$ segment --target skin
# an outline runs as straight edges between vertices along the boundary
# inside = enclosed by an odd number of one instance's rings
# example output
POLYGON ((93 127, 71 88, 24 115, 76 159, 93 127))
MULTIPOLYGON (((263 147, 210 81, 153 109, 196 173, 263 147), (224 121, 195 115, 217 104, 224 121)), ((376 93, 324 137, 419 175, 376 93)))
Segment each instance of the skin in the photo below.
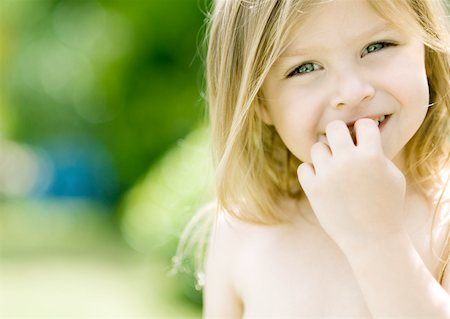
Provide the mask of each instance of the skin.
MULTIPOLYGON (((249 225, 232 218, 225 213, 220 215, 213 233, 207 259, 204 313, 205 318, 297 318, 301 317, 318 318, 335 316, 369 318, 392 316, 399 318, 450 318, 450 296, 435 278, 436 259, 429 250, 431 204, 405 180, 402 170, 403 148, 423 122, 429 101, 423 43, 418 39, 386 23, 364 0, 337 0, 324 3, 310 11, 305 21, 292 33, 292 43, 271 69, 262 89, 264 104, 260 113, 266 123, 275 127, 283 141, 292 153, 304 162, 298 169, 298 176, 307 198, 295 203, 287 200, 280 203, 280 209, 297 217, 287 224, 272 226, 249 225), (391 115, 380 129, 372 119, 385 114, 391 115), (347 123, 355 123, 350 130, 347 123)), ((449 287, 449 278, 444 281, 444 287, 449 287)))
MULTIPOLYGON (((391 268, 402 269, 401 262, 416 264, 418 260, 405 226, 405 203, 406 181, 401 171, 403 148, 423 122, 429 100, 428 87, 424 57, 424 46, 421 40, 390 25, 375 13, 365 1, 336 1, 325 5, 310 14, 305 23, 296 31, 291 45, 269 75, 263 87, 263 94, 266 99, 266 123, 274 125, 282 139, 293 154, 303 161, 298 170, 298 176, 315 216, 323 229, 340 248, 351 264, 371 310, 373 314, 384 314, 392 308, 396 312, 411 311, 406 305, 393 306, 381 298, 374 287, 393 289, 389 285, 380 286, 376 280, 366 278, 373 265, 373 256, 360 263, 360 255, 364 256, 369 247, 375 247, 374 256, 392 258, 391 268), (380 248, 386 245, 406 251, 403 261, 398 259, 396 250, 388 252, 380 248), (373 120, 381 114, 389 117, 380 129, 373 120), (358 13, 349 17, 348 12, 358 13), (350 136, 353 128, 355 137, 350 136), (392 161, 397 161, 398 168, 392 161)), ((448 295, 437 287, 429 275, 422 285, 431 285, 444 306, 435 313, 444 316, 450 316, 450 304, 448 295)), ((417 309, 417 313, 434 313, 433 300, 429 304, 417 309)), ((408 286, 405 282, 396 282, 404 288, 408 286)), ((423 270, 418 276, 427 276, 427 271, 423 270)), ((392 276, 388 268, 384 268, 388 277, 392 276)), ((398 293, 404 291, 394 289, 398 293)))
POLYGON ((304 190, 321 225, 331 238, 345 251, 353 251, 357 248, 362 249, 373 242, 404 231, 403 217, 406 183, 405 178, 399 169, 384 155, 379 132, 377 125, 371 119, 362 119, 357 121, 355 125, 357 141, 357 147, 353 142, 346 125, 341 121, 334 121, 327 125, 326 132, 328 144, 318 142, 313 145, 311 151, 312 164, 304 163, 298 169, 299 179, 304 190))
POLYGON ((329 123, 336 120, 347 122, 383 114, 393 114, 381 134, 383 149, 386 156, 391 159, 397 155, 423 122, 429 101, 427 80, 424 62, 424 47, 421 41, 392 26, 380 17, 363 1, 352 1, 346 6, 353 6, 349 12, 339 1, 330 3, 326 10, 313 10, 302 24, 294 31, 292 43, 272 68, 263 85, 262 92, 265 99, 263 114, 263 119, 267 124, 274 125, 286 145, 294 155, 304 162, 311 162, 311 147, 320 140, 326 142, 323 136, 329 123), (308 63, 314 63, 315 71, 286 77, 288 73, 308 63), (384 47, 376 46, 383 41, 389 41, 396 44, 384 47), (355 10, 361 11, 359 15, 353 14, 355 10))
POLYGON ((298 169, 299 180, 321 225, 338 244, 347 248, 402 230, 402 216, 405 191, 405 180, 400 170, 392 163, 394 159, 401 170, 402 149, 423 122, 429 101, 429 94, 424 57, 424 45, 419 39, 394 27, 378 16, 365 1, 336 1, 313 10, 294 33, 292 43, 270 72, 262 88, 265 104, 264 120, 267 124, 274 125, 286 145, 294 155, 304 162, 298 169), (390 115, 380 130, 372 119, 381 115, 390 115), (354 123, 355 137, 353 141, 347 124, 354 123), (358 11, 349 18, 348 13, 358 11))

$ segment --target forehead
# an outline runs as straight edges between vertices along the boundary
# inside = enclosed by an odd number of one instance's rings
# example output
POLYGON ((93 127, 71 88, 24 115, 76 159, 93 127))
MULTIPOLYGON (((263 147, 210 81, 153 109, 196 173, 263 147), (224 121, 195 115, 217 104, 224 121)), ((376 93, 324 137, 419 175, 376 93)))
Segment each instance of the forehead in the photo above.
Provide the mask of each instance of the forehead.
MULTIPOLYGON (((304 21, 310 14, 319 12, 326 6, 330 6, 339 5, 339 3, 345 3, 349 4, 355 8, 355 5, 358 4, 369 7, 380 16, 388 20, 392 23, 399 22, 401 24, 406 21, 400 21, 403 20, 410 20, 413 13, 409 10, 413 7, 411 0, 295 0, 290 4, 292 5, 291 9, 297 13, 297 18, 304 21)), ((351 10, 344 13, 343 17, 354 16, 355 10, 351 10)), ((421 0, 414 0, 417 1, 416 6, 420 6, 421 0)), ((427 1, 436 1, 434 0, 424 0, 427 1)))
POLYGON ((399 24, 386 18, 373 8, 369 1, 365 0, 325 0, 310 2, 308 7, 298 15, 294 26, 289 33, 289 42, 287 45, 287 51, 284 55, 289 55, 289 50, 293 46, 311 46, 317 44, 322 44, 330 39, 348 40, 351 41, 357 36, 362 37, 365 35, 369 36, 374 33, 387 32, 400 28, 399 24))
POLYGON ((366 0, 335 0, 331 1, 323 1, 312 4, 299 21, 296 31, 301 32, 306 36, 319 36, 324 33, 334 34, 340 36, 356 31, 355 28, 361 29, 365 29, 370 26, 377 25, 386 25, 388 22, 376 12, 366 0))

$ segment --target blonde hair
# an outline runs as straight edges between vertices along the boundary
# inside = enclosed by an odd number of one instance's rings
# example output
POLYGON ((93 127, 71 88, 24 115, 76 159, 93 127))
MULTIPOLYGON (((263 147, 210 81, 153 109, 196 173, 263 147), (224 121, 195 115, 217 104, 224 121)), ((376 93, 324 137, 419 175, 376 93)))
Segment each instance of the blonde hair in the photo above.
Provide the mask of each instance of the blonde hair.
MULTIPOLYGON (((301 163, 286 147, 273 127, 265 124, 258 115, 258 111, 262 106, 261 87, 271 67, 288 45, 291 32, 313 6, 325 0, 216 0, 212 13, 209 29, 207 60, 207 98, 211 127, 211 141, 213 148, 213 158, 216 165, 216 193, 218 208, 246 222, 268 224, 278 223, 287 220, 277 209, 277 201, 284 196, 298 199, 304 195, 297 178, 297 167, 301 163)), ((428 196, 443 195, 447 181, 442 181, 442 171, 448 168, 449 161, 450 67, 450 32, 444 0, 367 0, 384 19, 397 26, 420 36, 425 44, 425 58, 430 90, 430 106, 422 126, 405 147, 405 158, 408 178, 428 196)))

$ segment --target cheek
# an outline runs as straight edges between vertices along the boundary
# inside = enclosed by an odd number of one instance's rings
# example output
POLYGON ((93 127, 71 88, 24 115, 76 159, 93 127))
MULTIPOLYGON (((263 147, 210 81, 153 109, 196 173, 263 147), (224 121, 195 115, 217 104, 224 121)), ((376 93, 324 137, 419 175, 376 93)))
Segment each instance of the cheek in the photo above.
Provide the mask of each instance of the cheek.
POLYGON ((389 86, 394 93, 394 96, 402 102, 403 106, 408 107, 426 108, 429 102, 429 89, 423 55, 421 50, 415 50, 407 57, 396 61, 390 66, 385 75, 385 79, 389 82, 389 86))
POLYGON ((426 109, 429 103, 429 89, 427 80, 425 76, 420 76, 416 74, 408 72, 407 74, 406 72, 396 77, 391 77, 392 81, 390 87, 395 91, 394 95, 404 107, 426 109))
POLYGON ((405 134, 407 139, 411 138, 421 125, 426 115, 429 103, 429 88, 425 70, 410 68, 411 70, 404 71, 404 73, 394 78, 395 82, 391 84, 394 91, 394 96, 400 104, 400 111, 403 115, 402 120, 404 127, 405 134))
POLYGON ((275 112, 271 112, 275 128, 286 146, 298 159, 309 162, 310 155, 309 154, 311 146, 317 141, 318 126, 321 116, 321 111, 320 103, 311 94, 305 99, 305 92, 299 92, 296 94, 291 94, 278 100, 278 107, 275 112))
POLYGON ((308 137, 312 134, 315 134, 321 116, 320 103, 314 98, 314 94, 308 94, 302 90, 298 90, 279 99, 277 105, 279 106, 273 115, 275 127, 279 130, 280 134, 289 135, 293 134, 298 138, 303 138, 308 137))
POLYGON ((395 121, 394 133, 389 136, 389 140, 384 141, 384 144, 387 145, 386 154, 389 158, 393 158, 415 134, 422 124, 427 112, 429 101, 429 89, 425 69, 420 67, 420 62, 415 61, 417 67, 410 67, 400 68, 395 71, 390 72, 386 72, 384 82, 385 88, 391 97, 395 99, 395 103, 397 106, 396 111, 395 121))

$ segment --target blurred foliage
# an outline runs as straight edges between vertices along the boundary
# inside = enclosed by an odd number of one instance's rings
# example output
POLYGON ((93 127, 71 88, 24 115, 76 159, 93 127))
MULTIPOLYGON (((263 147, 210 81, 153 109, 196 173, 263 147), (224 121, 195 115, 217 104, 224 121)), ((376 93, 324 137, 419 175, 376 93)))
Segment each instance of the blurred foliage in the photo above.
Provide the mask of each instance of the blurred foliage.
POLYGON ((202 83, 201 60, 198 54, 198 45, 202 36, 203 13, 208 3, 194 0, 109 1, 105 0, 50 0, 28 1, 5 0, 0 3, 1 87, 0 109, 3 131, 10 138, 31 144, 41 144, 55 136, 71 139, 88 138, 105 147, 111 153, 118 176, 119 191, 127 189, 175 142, 187 134, 203 118, 203 106, 200 96, 202 83))
POLYGON ((164 253, 175 250, 179 235, 187 221, 200 206, 212 198, 211 190, 212 178, 212 171, 207 140, 206 129, 202 128, 194 131, 163 157, 126 196, 123 201, 123 205, 121 210, 123 229, 128 242, 139 251, 164 253))
POLYGON ((0 238, 8 240, 2 240, 0 253, 2 257, 20 255, 29 253, 34 254, 55 252, 64 250, 65 254, 80 252, 84 252, 89 249, 96 249, 100 243, 109 242, 116 248, 120 248, 117 232, 111 226, 112 222, 105 207, 94 202, 76 199, 68 200, 31 200, 12 199, 0 201, 1 210, 0 219, 0 238), (47 227, 51 221, 51 230, 47 227))
POLYGON ((108 211, 104 206, 90 200, 74 199, 51 199, 43 200, 3 199, 0 204, 0 318, 43 318, 47 319, 74 318, 197 318, 201 318, 201 308, 189 301, 182 295, 179 278, 167 276, 168 268, 167 261, 155 255, 145 255, 130 249, 119 235, 113 224, 108 211))
MULTIPOLYGON (((39 199, 22 197, 17 201, 0 200, 0 231, 2 239, 0 266, 10 271, 9 282, 13 287, 17 274, 8 265, 17 261, 22 269, 39 267, 39 260, 55 254, 56 266, 66 256, 88 262, 92 256, 112 255, 119 260, 127 260, 132 255, 144 269, 153 267, 154 274, 148 282, 142 282, 144 292, 157 296, 155 304, 167 296, 172 296, 161 311, 181 312, 169 303, 188 298, 200 304, 201 294, 194 289, 193 277, 181 277, 182 284, 166 276, 182 229, 197 208, 210 198, 211 173, 204 120, 202 65, 200 46, 203 36, 203 19, 211 0, 2 0, 0 4, 0 144, 2 151, 0 158, 0 196, 40 195, 39 199), (113 217, 117 205, 120 211, 121 234, 113 217), (123 244, 121 235, 136 251, 123 244), (12 179, 19 181, 15 187, 10 187, 12 179)), ((196 317, 199 313, 199 306, 177 304, 196 317)), ((30 289, 34 281, 21 281, 20 288, 30 289)), ((105 260, 101 267, 118 266, 116 261, 105 260)), ((33 278, 39 285, 47 278, 37 275, 33 278)), ((32 289, 23 296, 34 295, 38 291, 32 289)), ((54 290, 61 288, 56 282, 54 290)))
MULTIPOLYGON (((147 254, 155 254, 164 256, 169 263, 175 253, 182 232, 188 221, 204 204, 212 199, 212 178, 213 172, 208 145, 207 130, 202 127, 193 132, 162 158, 160 162, 149 171, 145 178, 130 191, 125 198, 121 210, 121 224, 125 238, 129 244, 137 250, 147 254)), ((196 303, 201 304, 201 292, 196 289, 195 284, 196 282, 192 254, 185 262, 186 273, 180 273, 183 293, 188 299, 196 303)))

